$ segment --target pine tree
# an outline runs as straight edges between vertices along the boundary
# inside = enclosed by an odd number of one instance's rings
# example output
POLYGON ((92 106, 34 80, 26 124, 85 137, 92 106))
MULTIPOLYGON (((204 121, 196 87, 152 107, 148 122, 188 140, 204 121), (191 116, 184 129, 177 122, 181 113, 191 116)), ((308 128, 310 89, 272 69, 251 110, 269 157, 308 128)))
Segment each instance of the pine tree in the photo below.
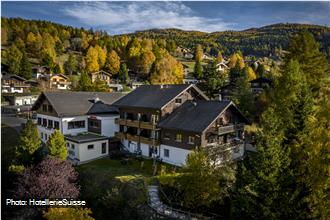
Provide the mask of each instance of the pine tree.
POLYGON ((21 66, 21 62, 23 54, 22 53, 16 46, 17 45, 12 45, 4 54, 5 62, 9 67, 9 73, 17 75, 20 74, 21 66))
POLYGON ((16 151, 17 161, 23 163, 24 165, 27 164, 32 164, 35 157, 36 152, 40 149, 41 145, 41 141, 39 135, 38 130, 36 126, 31 120, 27 120, 27 121, 24 127, 21 132, 18 146, 16 147, 16 151))
POLYGON ((21 62, 21 67, 20 74, 18 74, 26 79, 30 79, 32 76, 32 66, 27 57, 27 56, 25 52, 23 52, 23 54, 21 62))
POLYGON ((194 70, 194 77, 197 79, 202 79, 203 77, 203 67, 200 61, 196 61, 195 63, 194 70))
POLYGON ((46 145, 48 150, 48 154, 53 157, 59 158, 61 160, 66 160, 68 153, 64 136, 59 130, 55 130, 48 140, 46 145))
POLYGON ((76 90, 79 91, 90 91, 90 90, 92 86, 91 80, 89 76, 86 72, 82 72, 84 73, 81 73, 78 83, 76 90))
POLYGON ((124 84, 127 84, 129 80, 128 71, 125 63, 123 63, 120 65, 120 69, 118 75, 120 82, 124 84))

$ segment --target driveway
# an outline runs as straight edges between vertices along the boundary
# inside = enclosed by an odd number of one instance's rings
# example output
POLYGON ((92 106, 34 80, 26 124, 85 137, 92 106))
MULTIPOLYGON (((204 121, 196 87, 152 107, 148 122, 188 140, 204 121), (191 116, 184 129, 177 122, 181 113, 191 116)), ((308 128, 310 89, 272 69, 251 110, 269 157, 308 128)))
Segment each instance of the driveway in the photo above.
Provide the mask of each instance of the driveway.
POLYGON ((22 123, 26 123, 26 119, 21 118, 14 116, 16 115, 10 114, 1 114, 1 123, 2 123, 8 126, 12 127, 18 131, 19 133, 22 128, 21 125, 22 123))

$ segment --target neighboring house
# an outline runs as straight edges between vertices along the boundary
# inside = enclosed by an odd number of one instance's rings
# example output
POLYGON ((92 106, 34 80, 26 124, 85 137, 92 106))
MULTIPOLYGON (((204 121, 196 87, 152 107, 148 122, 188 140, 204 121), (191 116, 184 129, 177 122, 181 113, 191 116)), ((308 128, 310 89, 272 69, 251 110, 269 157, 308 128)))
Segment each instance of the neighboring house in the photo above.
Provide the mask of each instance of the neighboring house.
POLYGON ((114 134, 118 129, 118 125, 115 124, 115 119, 119 117, 117 108, 113 107, 112 103, 116 101, 124 95, 121 93, 92 92, 76 92, 59 91, 55 92, 45 92, 41 94, 35 103, 32 109, 37 112, 37 120, 38 128, 42 142, 46 143, 56 128, 65 136, 69 153, 69 158, 76 163, 86 162, 97 158, 107 156, 109 152, 109 147, 112 141, 114 134))
POLYGON ((258 77, 260 78, 255 79, 251 81, 250 80, 251 86, 251 88, 254 95, 258 95, 264 91, 264 90, 269 88, 273 86, 273 81, 270 79, 262 77, 258 77))
POLYGON ((37 79, 39 79, 46 76, 46 75, 50 74, 50 68, 46 66, 36 66, 32 67, 32 78, 37 79))
MULTIPOLYGON (((163 85, 141 86, 113 104, 119 108, 120 118, 116 121, 119 125, 119 132, 116 133, 116 137, 120 138, 126 149, 132 153, 141 154, 146 157, 156 157, 168 163, 180 166, 185 163, 187 155, 194 149, 222 143, 231 143, 234 137, 238 138, 242 138, 244 125, 247 121, 234 104, 230 102, 208 101, 208 99, 196 86, 184 84, 182 85, 163 85)), ((243 154, 242 145, 238 151, 236 157, 243 154)))
POLYGON ((217 64, 216 66, 216 70, 219 72, 223 73, 230 68, 227 66, 225 61, 221 61, 223 62, 217 64))
POLYGON ((188 52, 184 52, 184 56, 183 54, 184 58, 188 59, 192 59, 194 56, 192 53, 188 52))
POLYGON ((134 90, 139 87, 143 85, 145 85, 145 83, 137 81, 132 81, 132 83, 131 81, 129 85, 130 87, 130 88, 134 90))
POLYGON ((10 93, 6 94, 3 94, 2 96, 8 103, 10 105, 20 106, 25 105, 33 105, 34 103, 37 99, 39 95, 24 93, 10 93))
POLYGON ((157 127, 161 128, 160 147, 160 158, 165 162, 177 165, 184 164, 188 154, 193 150, 208 147, 217 147, 221 144, 225 144, 228 146, 228 150, 232 150, 232 155, 234 159, 241 158, 244 154, 244 145, 243 141, 244 137, 244 126, 248 121, 231 101, 212 101, 201 100, 197 101, 187 101, 167 118, 160 122, 157 127))
POLYGON ((2 93, 19 93, 28 92, 30 87, 30 85, 26 83, 26 79, 25 79, 22 77, 15 75, 11 75, 5 74, 7 75, 1 75, 2 93))
POLYGON ((197 79, 193 76, 191 75, 193 74, 187 74, 189 75, 185 75, 183 81, 184 84, 195 84, 199 83, 199 80, 197 79))
POLYGON ((113 91, 118 92, 123 91, 123 85, 122 84, 114 83, 116 84, 113 83, 108 85, 112 92, 113 91))
POLYGON ((231 100, 235 86, 233 83, 230 83, 226 85, 222 87, 221 87, 219 96, 219 100, 225 101, 227 100, 231 100))
POLYGON ((92 83, 93 83, 98 79, 106 82, 107 85, 111 84, 111 74, 102 70, 101 71, 90 73, 90 75, 92 83))
POLYGON ((50 89, 65 90, 70 89, 71 83, 68 77, 62 74, 56 74, 54 75, 50 75, 48 80, 50 85, 49 84, 50 89))

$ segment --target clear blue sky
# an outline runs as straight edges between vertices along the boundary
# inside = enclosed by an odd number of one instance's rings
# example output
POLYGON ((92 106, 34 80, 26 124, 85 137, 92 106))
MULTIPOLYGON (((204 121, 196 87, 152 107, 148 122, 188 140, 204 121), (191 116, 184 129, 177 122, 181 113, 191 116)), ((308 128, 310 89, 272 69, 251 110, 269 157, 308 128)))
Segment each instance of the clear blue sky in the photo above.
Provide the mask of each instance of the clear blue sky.
POLYGON ((58 23, 80 27, 106 30, 110 34, 117 34, 126 33, 153 28, 178 28, 186 30, 196 30, 210 32, 229 30, 241 30, 253 27, 259 27, 276 23, 297 23, 318 24, 330 27, 330 1, 324 2, 8 2, 2 2, 2 16, 9 17, 19 17, 27 19, 36 19, 52 21, 58 23))

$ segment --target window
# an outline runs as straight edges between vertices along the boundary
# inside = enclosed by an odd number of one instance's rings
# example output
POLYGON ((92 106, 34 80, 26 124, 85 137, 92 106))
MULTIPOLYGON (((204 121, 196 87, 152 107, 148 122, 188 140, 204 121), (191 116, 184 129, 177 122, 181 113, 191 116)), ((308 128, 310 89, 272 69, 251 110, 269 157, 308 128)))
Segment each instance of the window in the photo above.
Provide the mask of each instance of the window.
POLYGON ((194 144, 195 140, 195 137, 193 136, 189 136, 188 141, 189 144, 194 144))
POLYGON ((94 149, 94 145, 92 144, 93 145, 88 145, 87 148, 88 150, 93 149, 94 149))
POLYGON ((70 147, 70 143, 69 143, 66 144, 68 149, 70 147))
POLYGON ((45 139, 47 142, 47 134, 45 132, 45 139))
POLYGON ((176 99, 175 100, 176 105, 177 104, 181 104, 182 103, 182 99, 178 98, 176 99))
POLYGON ((40 125, 41 125, 42 120, 39 116, 37 119, 37 124, 40 125))
POLYGON ((178 142, 182 142, 182 134, 176 134, 176 141, 178 142))
POLYGON ((48 105, 44 104, 42 106, 43 111, 46 112, 47 112, 47 106, 48 105))
POLYGON ((53 121, 52 120, 48 120, 48 128, 51 128, 49 129, 53 128, 53 121))
POLYGON ((164 135, 164 139, 169 140, 170 140, 170 133, 165 133, 164 135))
POLYGON ((170 158, 169 157, 169 149, 164 149, 164 157, 170 158))
POLYGON ((53 112, 53 107, 50 105, 48 105, 48 112, 53 112))
POLYGON ((71 150, 68 151, 70 156, 75 156, 75 152, 71 150))
POLYGON ((106 143, 102 143, 102 154, 105 154, 106 152, 106 143))
POLYGON ((59 131, 59 122, 58 121, 54 121, 54 129, 58 129, 59 131))
POLYGON ((71 148, 74 150, 75 149, 75 145, 73 144, 71 144, 71 148))
POLYGON ((42 125, 43 127, 47 127, 47 119, 43 119, 42 125))
POLYGON ((41 132, 40 135, 41 135, 41 139, 43 139, 43 132, 41 132))
POLYGON ((84 128, 85 126, 85 121, 76 121, 72 122, 69 122, 68 125, 68 129, 69 129, 84 128))

